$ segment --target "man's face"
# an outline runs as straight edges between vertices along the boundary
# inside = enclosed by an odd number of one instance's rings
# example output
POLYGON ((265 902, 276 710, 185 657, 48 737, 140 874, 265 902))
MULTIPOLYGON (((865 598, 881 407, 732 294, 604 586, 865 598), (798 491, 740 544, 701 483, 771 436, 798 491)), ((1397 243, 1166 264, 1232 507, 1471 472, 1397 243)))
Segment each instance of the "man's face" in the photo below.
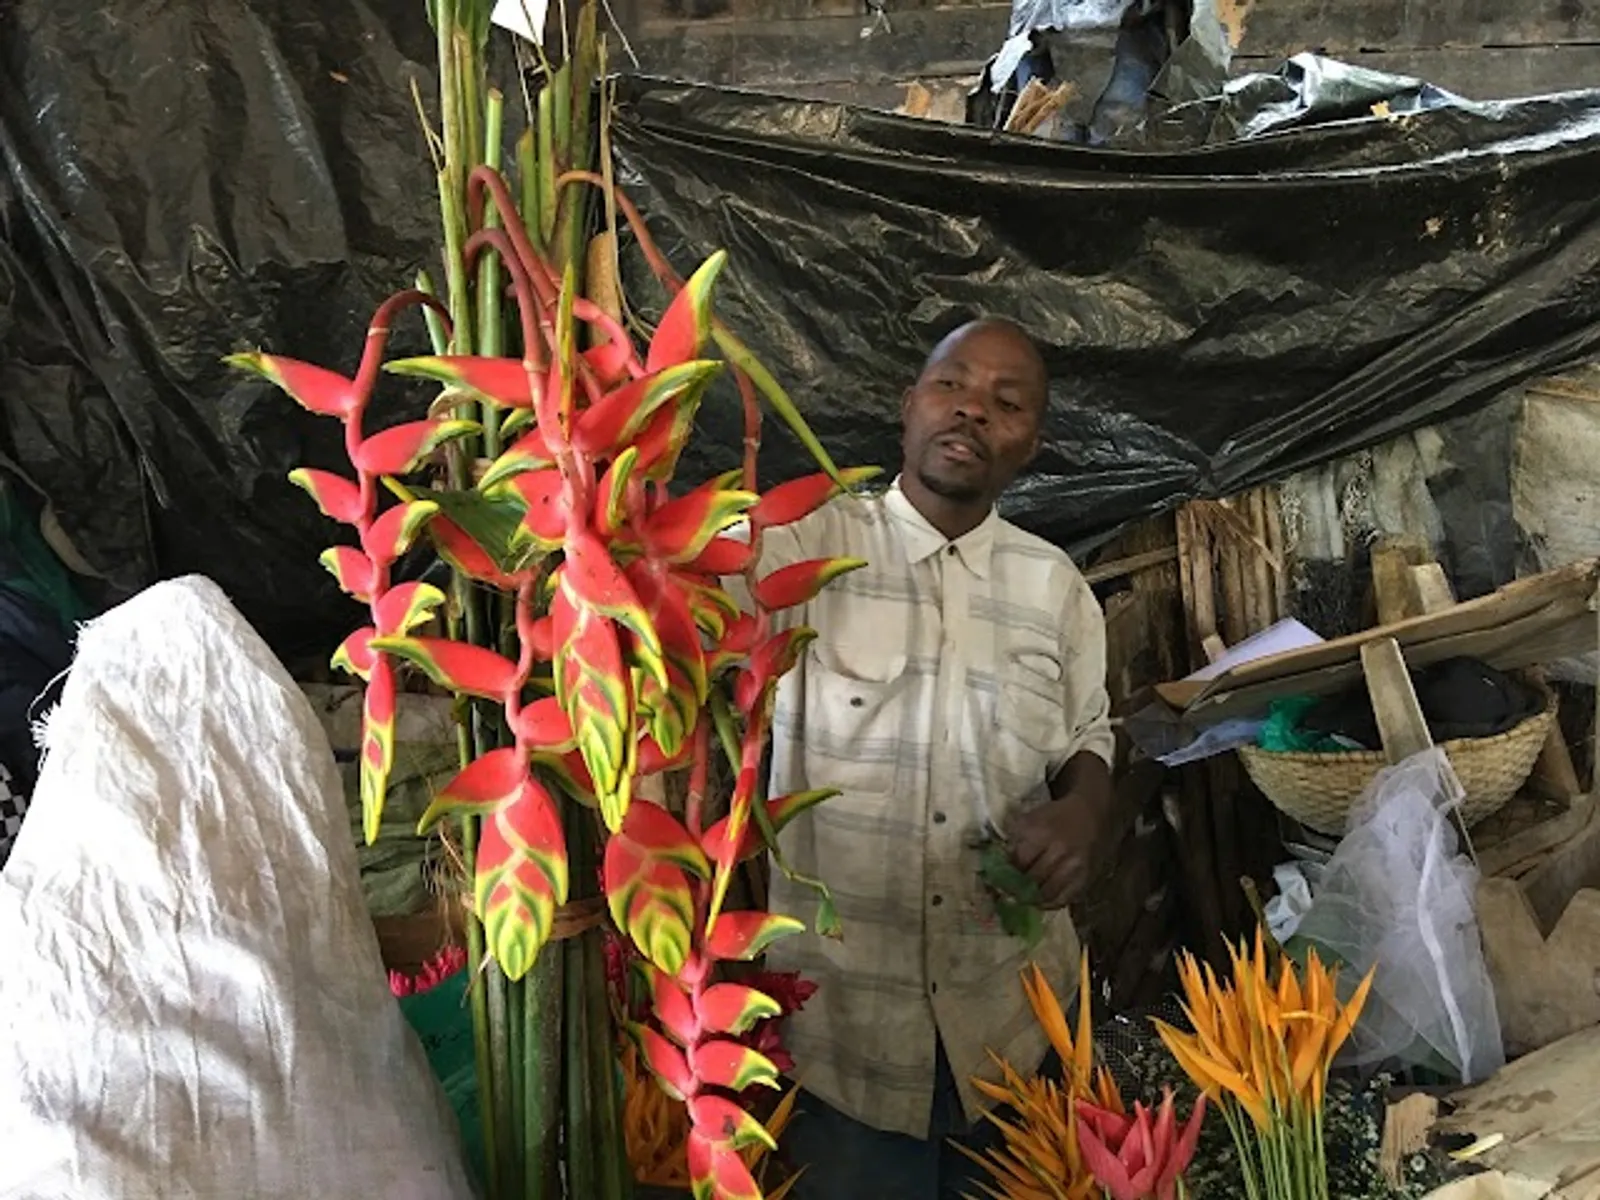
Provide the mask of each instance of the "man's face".
POLYGON ((959 330, 940 344, 903 401, 904 470, 931 493, 962 504, 992 504, 1038 450, 1047 393, 1046 371, 1037 352, 1022 332, 1003 324, 975 324, 959 330))

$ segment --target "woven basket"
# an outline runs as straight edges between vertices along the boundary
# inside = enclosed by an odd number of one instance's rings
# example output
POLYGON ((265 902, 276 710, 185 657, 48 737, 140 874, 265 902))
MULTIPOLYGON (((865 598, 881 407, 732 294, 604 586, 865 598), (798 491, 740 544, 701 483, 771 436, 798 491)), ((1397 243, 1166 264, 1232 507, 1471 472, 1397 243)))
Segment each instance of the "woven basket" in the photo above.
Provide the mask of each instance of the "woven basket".
MULTIPOLYGON (((1274 752, 1247 745, 1237 751, 1250 777, 1276 807, 1301 824, 1325 835, 1342 836, 1346 831, 1348 813, 1375 775, 1388 764, 1381 752, 1274 752)), ((1441 744, 1466 794, 1461 813, 1469 827, 1493 814, 1511 800, 1526 781, 1557 718, 1557 701, 1547 692, 1546 709, 1504 733, 1482 739, 1458 739, 1441 744)))

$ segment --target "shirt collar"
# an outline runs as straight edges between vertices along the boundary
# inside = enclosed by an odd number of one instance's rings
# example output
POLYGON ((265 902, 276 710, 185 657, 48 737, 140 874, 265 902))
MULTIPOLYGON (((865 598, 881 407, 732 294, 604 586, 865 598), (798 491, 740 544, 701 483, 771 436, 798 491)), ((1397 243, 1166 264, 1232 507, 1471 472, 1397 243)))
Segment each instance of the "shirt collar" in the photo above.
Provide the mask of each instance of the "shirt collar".
POLYGON ((952 549, 967 569, 980 578, 989 578, 994 540, 999 518, 993 507, 978 526, 954 541, 949 540, 921 514, 903 493, 898 475, 890 486, 885 499, 887 510, 895 520, 904 540, 908 563, 915 564, 940 553, 948 553, 952 549))

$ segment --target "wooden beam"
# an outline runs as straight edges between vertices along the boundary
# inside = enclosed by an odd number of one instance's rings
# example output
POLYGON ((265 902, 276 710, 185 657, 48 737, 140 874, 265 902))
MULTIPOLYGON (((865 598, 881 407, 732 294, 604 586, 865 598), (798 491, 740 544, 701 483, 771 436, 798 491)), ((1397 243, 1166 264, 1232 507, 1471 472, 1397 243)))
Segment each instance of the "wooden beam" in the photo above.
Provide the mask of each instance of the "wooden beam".
POLYGON ((1365 644, 1361 650, 1361 661, 1386 757, 1392 765, 1432 748, 1434 743, 1419 703, 1399 645, 1392 637, 1365 644))
POLYGON ((1400 5, 1391 0, 1212 0, 1233 44, 1242 54, 1287 56, 1310 49, 1334 55, 1372 48, 1391 50, 1456 46, 1541 46, 1596 42, 1600 26, 1588 5, 1570 0, 1410 0, 1400 5))
POLYGON ((1409 604, 1419 614, 1424 615, 1442 611, 1457 604, 1455 593, 1442 567, 1436 561, 1410 568, 1406 576, 1409 604))
POLYGON ((1082 571, 1086 581, 1095 584, 1131 575, 1176 561, 1178 554, 1177 546, 1173 545, 1096 564, 1082 571))
POLYGON ((1600 891, 1585 889, 1576 891, 1547 939, 1521 883, 1502 877, 1481 880, 1476 895, 1480 933, 1507 1054, 1523 1055, 1600 1022, 1600 998, 1594 983, 1600 972, 1600 891))
POLYGON ((1190 503, 1179 510, 1177 516, 1177 543, 1182 573, 1183 604, 1188 616, 1188 630, 1191 648, 1191 668, 1196 669, 1216 660, 1220 637, 1216 599, 1216 547, 1211 529, 1195 505, 1190 503))
POLYGON ((1378 622, 1382 626, 1420 615, 1425 611, 1417 607, 1414 590, 1410 584, 1410 571, 1432 559, 1426 540, 1411 536, 1389 536, 1379 540, 1371 552, 1372 586, 1378 622))
POLYGON ((1478 849, 1480 868, 1485 876, 1521 877, 1544 861, 1551 852, 1566 844, 1585 830, 1594 818, 1595 802, 1591 796, 1576 796, 1565 809, 1556 810, 1549 801, 1525 794, 1515 798, 1475 830, 1474 839, 1478 849))
POLYGON ((644 21, 630 39, 644 72, 695 81, 785 90, 788 86, 845 83, 856 85, 976 74, 1004 40, 1010 17, 1009 3, 970 7, 889 10, 891 29, 862 34, 872 27, 872 17, 858 8, 840 15, 812 15, 796 11, 785 15, 742 16, 736 19, 660 19, 644 21))
POLYGON ((1600 1026, 1594 1026, 1510 1064, 1488 1081, 1451 1095, 1452 1111, 1438 1122, 1440 1131, 1482 1138, 1500 1134, 1497 1144, 1476 1161, 1534 1181, 1560 1187, 1549 1195, 1573 1200, 1593 1198, 1600 1190, 1600 1090, 1594 1084, 1600 1061, 1600 1026))

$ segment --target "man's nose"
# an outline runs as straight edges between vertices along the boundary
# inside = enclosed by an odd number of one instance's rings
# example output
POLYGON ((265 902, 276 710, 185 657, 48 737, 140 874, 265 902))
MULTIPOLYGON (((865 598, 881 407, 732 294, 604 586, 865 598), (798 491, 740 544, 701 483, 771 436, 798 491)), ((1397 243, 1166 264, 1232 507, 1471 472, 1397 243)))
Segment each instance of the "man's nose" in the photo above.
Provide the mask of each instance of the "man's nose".
POLYGON ((979 424, 986 424, 989 419, 990 402, 987 393, 979 389, 967 389, 957 401, 957 414, 967 420, 979 424))

